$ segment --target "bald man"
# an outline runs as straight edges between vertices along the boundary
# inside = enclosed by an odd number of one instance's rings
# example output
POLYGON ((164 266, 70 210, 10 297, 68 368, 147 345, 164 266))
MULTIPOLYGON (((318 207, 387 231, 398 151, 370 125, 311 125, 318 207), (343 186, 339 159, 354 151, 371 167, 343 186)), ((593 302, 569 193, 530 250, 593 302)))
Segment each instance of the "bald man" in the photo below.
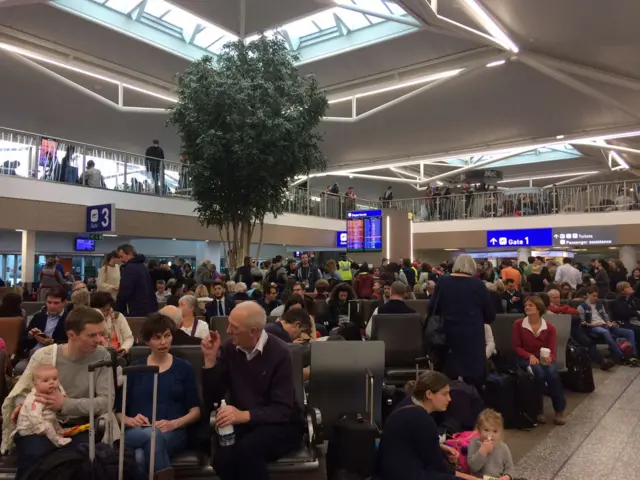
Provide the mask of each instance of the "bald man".
POLYGON ((244 302, 237 305, 230 314, 227 332, 231 338, 222 346, 218 332, 213 332, 201 342, 204 359, 202 383, 205 408, 209 408, 223 398, 228 398, 228 405, 218 410, 215 423, 219 428, 233 424, 236 436, 235 446, 231 448, 218 447, 214 460, 214 468, 222 480, 268 480, 267 463, 275 460, 298 448, 302 439, 303 431, 302 410, 295 400, 291 356, 287 345, 281 340, 265 331, 266 314, 263 308, 255 302, 244 302))
POLYGON ((172 345, 176 346, 183 345, 201 345, 201 339, 197 337, 193 337, 179 329, 182 325, 182 311, 176 306, 168 305, 159 310, 159 313, 172 319, 176 326, 173 336, 172 345))

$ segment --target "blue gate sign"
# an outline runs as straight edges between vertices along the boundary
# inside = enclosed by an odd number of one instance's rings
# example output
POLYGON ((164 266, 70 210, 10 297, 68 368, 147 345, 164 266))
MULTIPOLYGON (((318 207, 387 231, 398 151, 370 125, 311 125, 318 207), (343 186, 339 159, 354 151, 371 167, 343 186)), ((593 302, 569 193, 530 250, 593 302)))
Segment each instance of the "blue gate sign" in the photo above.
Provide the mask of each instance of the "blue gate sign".
POLYGON ((493 248, 518 247, 545 247, 553 245, 553 233, 552 228, 543 228, 539 229, 527 229, 505 230, 487 230, 487 248, 493 248))
POLYGON ((86 209, 86 233, 115 232, 116 227, 115 220, 115 215, 116 211, 115 204, 102 204, 104 205, 88 206, 86 209))
POLYGON ((345 231, 340 231, 336 232, 336 247, 341 248, 346 248, 347 246, 347 232, 345 231))

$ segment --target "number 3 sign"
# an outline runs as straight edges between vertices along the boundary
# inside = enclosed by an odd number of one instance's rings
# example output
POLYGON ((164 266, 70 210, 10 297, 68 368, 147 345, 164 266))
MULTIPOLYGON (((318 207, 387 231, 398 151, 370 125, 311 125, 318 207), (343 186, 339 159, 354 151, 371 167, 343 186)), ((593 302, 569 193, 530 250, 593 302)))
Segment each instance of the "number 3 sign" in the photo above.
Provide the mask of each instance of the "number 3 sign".
POLYGON ((86 208, 86 233, 115 232, 116 228, 115 223, 115 215, 116 211, 115 204, 106 204, 102 205, 90 206, 86 208))

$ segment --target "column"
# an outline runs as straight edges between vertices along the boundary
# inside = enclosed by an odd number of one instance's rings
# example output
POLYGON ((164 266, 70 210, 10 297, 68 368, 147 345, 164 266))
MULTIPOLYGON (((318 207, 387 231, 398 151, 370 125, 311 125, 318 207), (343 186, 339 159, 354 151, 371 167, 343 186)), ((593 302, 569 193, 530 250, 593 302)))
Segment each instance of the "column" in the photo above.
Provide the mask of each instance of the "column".
POLYGON ((528 263, 528 259, 531 255, 531 248, 523 247, 522 248, 518 248, 517 252, 518 256, 518 264, 523 261, 528 263))
POLYGON ((628 272, 632 272, 636 268, 637 256, 636 246, 622 246, 619 250, 619 258, 622 262, 626 268, 628 272))
POLYGON ((222 252, 222 242, 197 242, 196 247, 196 264, 195 268, 200 265, 206 260, 210 260, 217 268, 220 272, 220 260, 222 252))
POLYGON ((22 241, 21 256, 22 260, 21 267, 21 281, 22 285, 34 282, 35 259, 36 245, 36 231, 28 231, 22 230, 22 241))

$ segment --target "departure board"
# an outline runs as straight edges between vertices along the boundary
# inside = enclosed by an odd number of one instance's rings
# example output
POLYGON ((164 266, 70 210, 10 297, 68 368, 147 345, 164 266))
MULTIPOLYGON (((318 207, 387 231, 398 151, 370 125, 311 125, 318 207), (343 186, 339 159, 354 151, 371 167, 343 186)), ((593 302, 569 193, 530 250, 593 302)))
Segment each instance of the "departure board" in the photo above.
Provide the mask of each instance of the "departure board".
POLYGON ((347 252, 382 252, 382 210, 371 210, 369 211, 357 211, 347 212, 347 252))

